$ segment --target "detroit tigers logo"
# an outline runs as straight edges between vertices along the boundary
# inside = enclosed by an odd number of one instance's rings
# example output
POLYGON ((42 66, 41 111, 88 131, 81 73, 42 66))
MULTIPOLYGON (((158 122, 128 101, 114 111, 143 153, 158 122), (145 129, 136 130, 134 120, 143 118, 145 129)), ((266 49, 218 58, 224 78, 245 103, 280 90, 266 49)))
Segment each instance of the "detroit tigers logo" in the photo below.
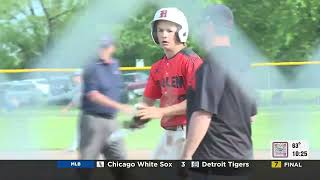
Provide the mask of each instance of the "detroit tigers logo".
POLYGON ((167 17, 167 10, 163 10, 161 11, 160 12, 160 18, 167 17))

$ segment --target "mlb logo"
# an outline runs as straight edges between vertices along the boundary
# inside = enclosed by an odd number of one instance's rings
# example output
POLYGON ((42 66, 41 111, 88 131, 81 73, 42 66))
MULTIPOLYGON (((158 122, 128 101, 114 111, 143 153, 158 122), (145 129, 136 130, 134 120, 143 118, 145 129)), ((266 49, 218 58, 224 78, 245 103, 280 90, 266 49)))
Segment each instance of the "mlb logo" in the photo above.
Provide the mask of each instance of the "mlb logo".
POLYGON ((104 168, 104 161, 97 161, 96 163, 96 167, 102 168, 103 166, 104 168))
POLYGON ((272 157, 275 158, 288 158, 288 142, 273 142, 272 145, 272 157))

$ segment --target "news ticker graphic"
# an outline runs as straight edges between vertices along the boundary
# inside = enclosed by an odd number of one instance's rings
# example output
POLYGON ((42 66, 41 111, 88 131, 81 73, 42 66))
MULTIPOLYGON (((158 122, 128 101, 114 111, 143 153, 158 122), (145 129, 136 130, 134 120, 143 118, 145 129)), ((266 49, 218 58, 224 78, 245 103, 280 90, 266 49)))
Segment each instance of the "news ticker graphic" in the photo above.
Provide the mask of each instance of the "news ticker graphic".
POLYGON ((181 180, 180 173, 183 172, 187 172, 188 170, 220 175, 249 175, 253 178, 248 179, 291 179, 293 180, 320 179, 320 173, 319 169, 320 165, 320 160, 261 160, 239 161, 224 160, 218 161, 199 161, 195 160, 189 161, 150 161, 157 165, 161 162, 168 163, 172 163, 172 167, 163 168, 159 167, 149 168, 139 168, 137 164, 139 162, 148 163, 148 160, 139 160, 135 161, 131 160, 123 161, 113 161, 109 160, 97 161, 86 161, 70 160, 66 161, 48 160, 0 160, 0 179, 6 180, 27 179, 39 179, 54 180, 58 179, 79 180, 79 175, 87 175, 86 172, 92 172, 94 177, 99 177, 99 179, 112 179, 114 170, 128 175, 129 179, 149 180, 151 179, 155 180, 174 179, 181 180), (132 163, 136 164, 135 169, 128 166, 121 168, 115 168, 115 164, 120 163, 121 162, 132 163), (230 168, 235 166, 234 163, 242 163, 243 167, 239 167, 238 169, 230 168), (249 168, 247 168, 246 163, 248 162, 249 168), (191 165, 195 168, 190 169, 191 165), (108 168, 112 166, 113 168, 108 168))
POLYGON ((278 140, 276 141, 272 141, 271 153, 271 157, 274 159, 287 159, 291 160, 302 159, 308 159, 309 157, 309 146, 307 142, 303 140, 290 140, 286 141, 282 140, 278 140))
MULTIPOLYGON (((225 160, 217 161, 199 161, 195 160, 185 161, 180 160, 174 161, 147 160, 88 160, 61 160, 57 162, 57 167, 60 168, 192 168, 197 169, 195 168, 229 169, 247 169, 256 167, 256 164, 262 162, 258 160, 240 161, 225 160)), ((300 168, 304 167, 305 161, 281 160, 275 161, 266 161, 270 163, 269 168, 300 168)))

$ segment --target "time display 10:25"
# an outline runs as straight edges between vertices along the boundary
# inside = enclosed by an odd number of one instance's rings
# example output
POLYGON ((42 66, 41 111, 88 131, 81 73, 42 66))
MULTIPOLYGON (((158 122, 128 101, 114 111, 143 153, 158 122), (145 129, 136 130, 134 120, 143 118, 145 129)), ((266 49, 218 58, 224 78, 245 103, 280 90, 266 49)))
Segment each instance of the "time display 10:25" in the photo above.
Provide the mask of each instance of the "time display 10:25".
POLYGON ((293 152, 293 156, 307 156, 308 155, 307 151, 293 151, 292 154, 293 152))

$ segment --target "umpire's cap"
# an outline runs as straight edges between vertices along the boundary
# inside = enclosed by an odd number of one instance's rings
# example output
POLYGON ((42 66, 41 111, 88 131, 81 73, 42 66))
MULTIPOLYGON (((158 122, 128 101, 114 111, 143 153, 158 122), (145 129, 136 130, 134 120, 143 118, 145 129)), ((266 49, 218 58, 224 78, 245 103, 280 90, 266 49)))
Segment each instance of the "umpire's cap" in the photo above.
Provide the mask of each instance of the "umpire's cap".
POLYGON ((230 8, 225 5, 221 4, 217 4, 213 5, 209 5, 204 11, 204 20, 207 21, 211 22, 216 25, 223 26, 228 28, 232 28, 234 23, 234 17, 232 12, 230 8))
POLYGON ((108 36, 103 36, 105 37, 101 38, 100 44, 100 48, 106 48, 110 47, 110 46, 115 44, 115 41, 114 40, 111 36, 107 35, 108 36))

